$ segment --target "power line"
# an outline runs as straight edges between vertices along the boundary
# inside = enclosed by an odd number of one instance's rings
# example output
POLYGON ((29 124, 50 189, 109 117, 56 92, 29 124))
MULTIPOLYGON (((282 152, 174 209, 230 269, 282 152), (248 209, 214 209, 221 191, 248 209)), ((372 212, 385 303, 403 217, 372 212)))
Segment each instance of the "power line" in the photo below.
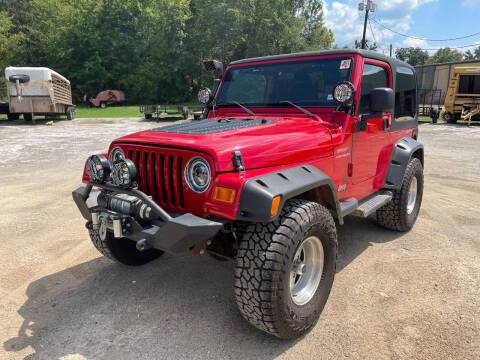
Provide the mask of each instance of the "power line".
POLYGON ((432 39, 424 38, 403 34, 384 25, 380 22, 373 18, 369 19, 387 30, 392 32, 398 35, 405 37, 419 40, 423 40, 433 42, 438 42, 451 41, 464 39, 476 36, 476 35, 480 35, 480 32, 475 33, 470 35, 454 38, 448 39, 432 39))
POLYGON ((378 47, 378 44, 375 38, 375 37, 372 27, 371 23, 370 21, 369 25, 372 36, 375 43, 378 47))

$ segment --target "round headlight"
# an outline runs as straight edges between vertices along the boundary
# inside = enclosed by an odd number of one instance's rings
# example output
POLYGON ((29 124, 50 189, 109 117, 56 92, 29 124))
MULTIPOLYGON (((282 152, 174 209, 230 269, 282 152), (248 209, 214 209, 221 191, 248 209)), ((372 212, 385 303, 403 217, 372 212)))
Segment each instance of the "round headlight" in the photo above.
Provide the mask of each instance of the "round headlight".
POLYGON ((188 185, 193 191, 198 193, 202 193, 207 190, 211 180, 211 174, 210 167, 207 161, 200 157, 195 157, 188 162, 185 171, 185 179, 188 185))
POLYGON ((212 93, 210 89, 208 88, 204 88, 200 90, 198 94, 198 99, 200 102, 201 103, 206 105, 210 103, 212 100, 212 93))
POLYGON ((353 100, 355 93, 355 88, 353 84, 347 81, 340 83, 336 85, 333 91, 333 97, 336 102, 340 104, 346 104, 353 100))
POLYGON ((137 173, 136 167, 133 162, 129 159, 121 159, 113 163, 112 167, 112 171, 111 175, 113 183, 118 186, 124 188, 129 188, 133 186, 136 179, 137 173))
POLYGON ((98 181, 103 182, 107 180, 110 174, 111 167, 109 162, 105 156, 101 155, 91 155, 87 161, 87 168, 90 179, 98 181))
POLYGON ((122 149, 118 147, 115 147, 110 153, 109 157, 108 158, 109 162, 113 165, 116 162, 120 160, 125 159, 125 155, 122 149))

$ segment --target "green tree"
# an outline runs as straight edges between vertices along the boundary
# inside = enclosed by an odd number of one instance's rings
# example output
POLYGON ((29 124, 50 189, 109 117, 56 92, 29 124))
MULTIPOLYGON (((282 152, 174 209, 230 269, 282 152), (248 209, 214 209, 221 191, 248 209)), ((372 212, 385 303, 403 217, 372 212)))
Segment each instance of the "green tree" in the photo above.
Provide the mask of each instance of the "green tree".
POLYGON ((445 47, 447 48, 442 48, 440 49, 426 61, 426 64, 434 64, 450 62, 455 62, 462 61, 463 58, 462 53, 456 50, 445 47))
POLYGON ((473 50, 473 53, 471 50, 467 50, 463 55, 464 60, 480 60, 480 46, 477 47, 477 48, 473 50))
MULTIPOLYGON (((20 33, 14 33, 13 29, 13 25, 10 18, 7 13, 0 11, 0 69, 3 71, 4 68, 8 66, 13 65, 14 56, 18 49, 21 45, 24 40, 24 35, 20 33)), ((1 77, 3 78, 3 74, 1 77)))
MULTIPOLYGON (((367 39, 365 41, 367 51, 368 50, 376 51, 378 48, 378 47, 377 43, 373 42, 369 42, 371 41, 367 39)), ((355 40, 355 48, 357 49, 361 49, 362 47, 362 43, 361 41, 355 40)))
POLYGON ((427 51, 422 50, 419 48, 409 47, 411 48, 402 48, 396 49, 395 54, 396 58, 406 62, 413 66, 422 65, 426 63, 429 58, 429 55, 427 51))

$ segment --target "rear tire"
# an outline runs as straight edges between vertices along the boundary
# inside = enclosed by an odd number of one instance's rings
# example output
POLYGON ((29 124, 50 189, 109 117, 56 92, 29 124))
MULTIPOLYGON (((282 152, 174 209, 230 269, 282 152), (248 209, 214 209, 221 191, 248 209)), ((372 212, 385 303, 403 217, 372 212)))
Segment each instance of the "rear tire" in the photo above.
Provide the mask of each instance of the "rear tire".
POLYGON ((248 225, 241 239, 235 262, 235 294, 237 305, 244 318, 259 329, 283 339, 292 339, 300 337, 312 329, 316 324, 328 298, 333 282, 336 268, 337 246, 337 235, 334 221, 329 211, 318 203, 297 199, 287 201, 278 220, 265 224, 257 223, 248 225), (306 249, 311 243, 310 254, 306 249))
POLYGON ((415 223, 420 209, 423 195, 423 167, 421 161, 417 158, 412 158, 409 163, 405 172, 400 190, 395 190, 391 201, 376 212, 377 220, 378 224, 388 229, 398 231, 409 231, 415 223), (415 187, 415 197, 413 200, 413 187, 415 187))
POLYGON ((102 241, 97 230, 89 228, 89 234, 92 242, 95 247, 101 254, 110 259, 130 266, 140 266, 156 259, 163 254, 163 251, 155 249, 150 249, 143 251, 139 251, 136 247, 136 243, 133 241, 126 238, 115 238, 111 232, 107 230, 106 240, 102 241))

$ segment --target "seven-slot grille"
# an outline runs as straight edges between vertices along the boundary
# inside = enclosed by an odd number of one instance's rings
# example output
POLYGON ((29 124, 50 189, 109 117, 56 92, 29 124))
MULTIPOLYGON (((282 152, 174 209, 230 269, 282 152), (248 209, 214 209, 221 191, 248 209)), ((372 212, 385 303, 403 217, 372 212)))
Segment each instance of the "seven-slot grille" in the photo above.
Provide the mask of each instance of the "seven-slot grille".
POLYGON ((133 161, 137 169, 137 178, 138 188, 143 192, 152 197, 157 203, 166 207, 173 211, 177 210, 180 211, 184 208, 184 191, 183 186, 184 182, 183 177, 184 157, 173 153, 167 149, 148 149, 128 148, 125 152, 126 157, 133 161))

